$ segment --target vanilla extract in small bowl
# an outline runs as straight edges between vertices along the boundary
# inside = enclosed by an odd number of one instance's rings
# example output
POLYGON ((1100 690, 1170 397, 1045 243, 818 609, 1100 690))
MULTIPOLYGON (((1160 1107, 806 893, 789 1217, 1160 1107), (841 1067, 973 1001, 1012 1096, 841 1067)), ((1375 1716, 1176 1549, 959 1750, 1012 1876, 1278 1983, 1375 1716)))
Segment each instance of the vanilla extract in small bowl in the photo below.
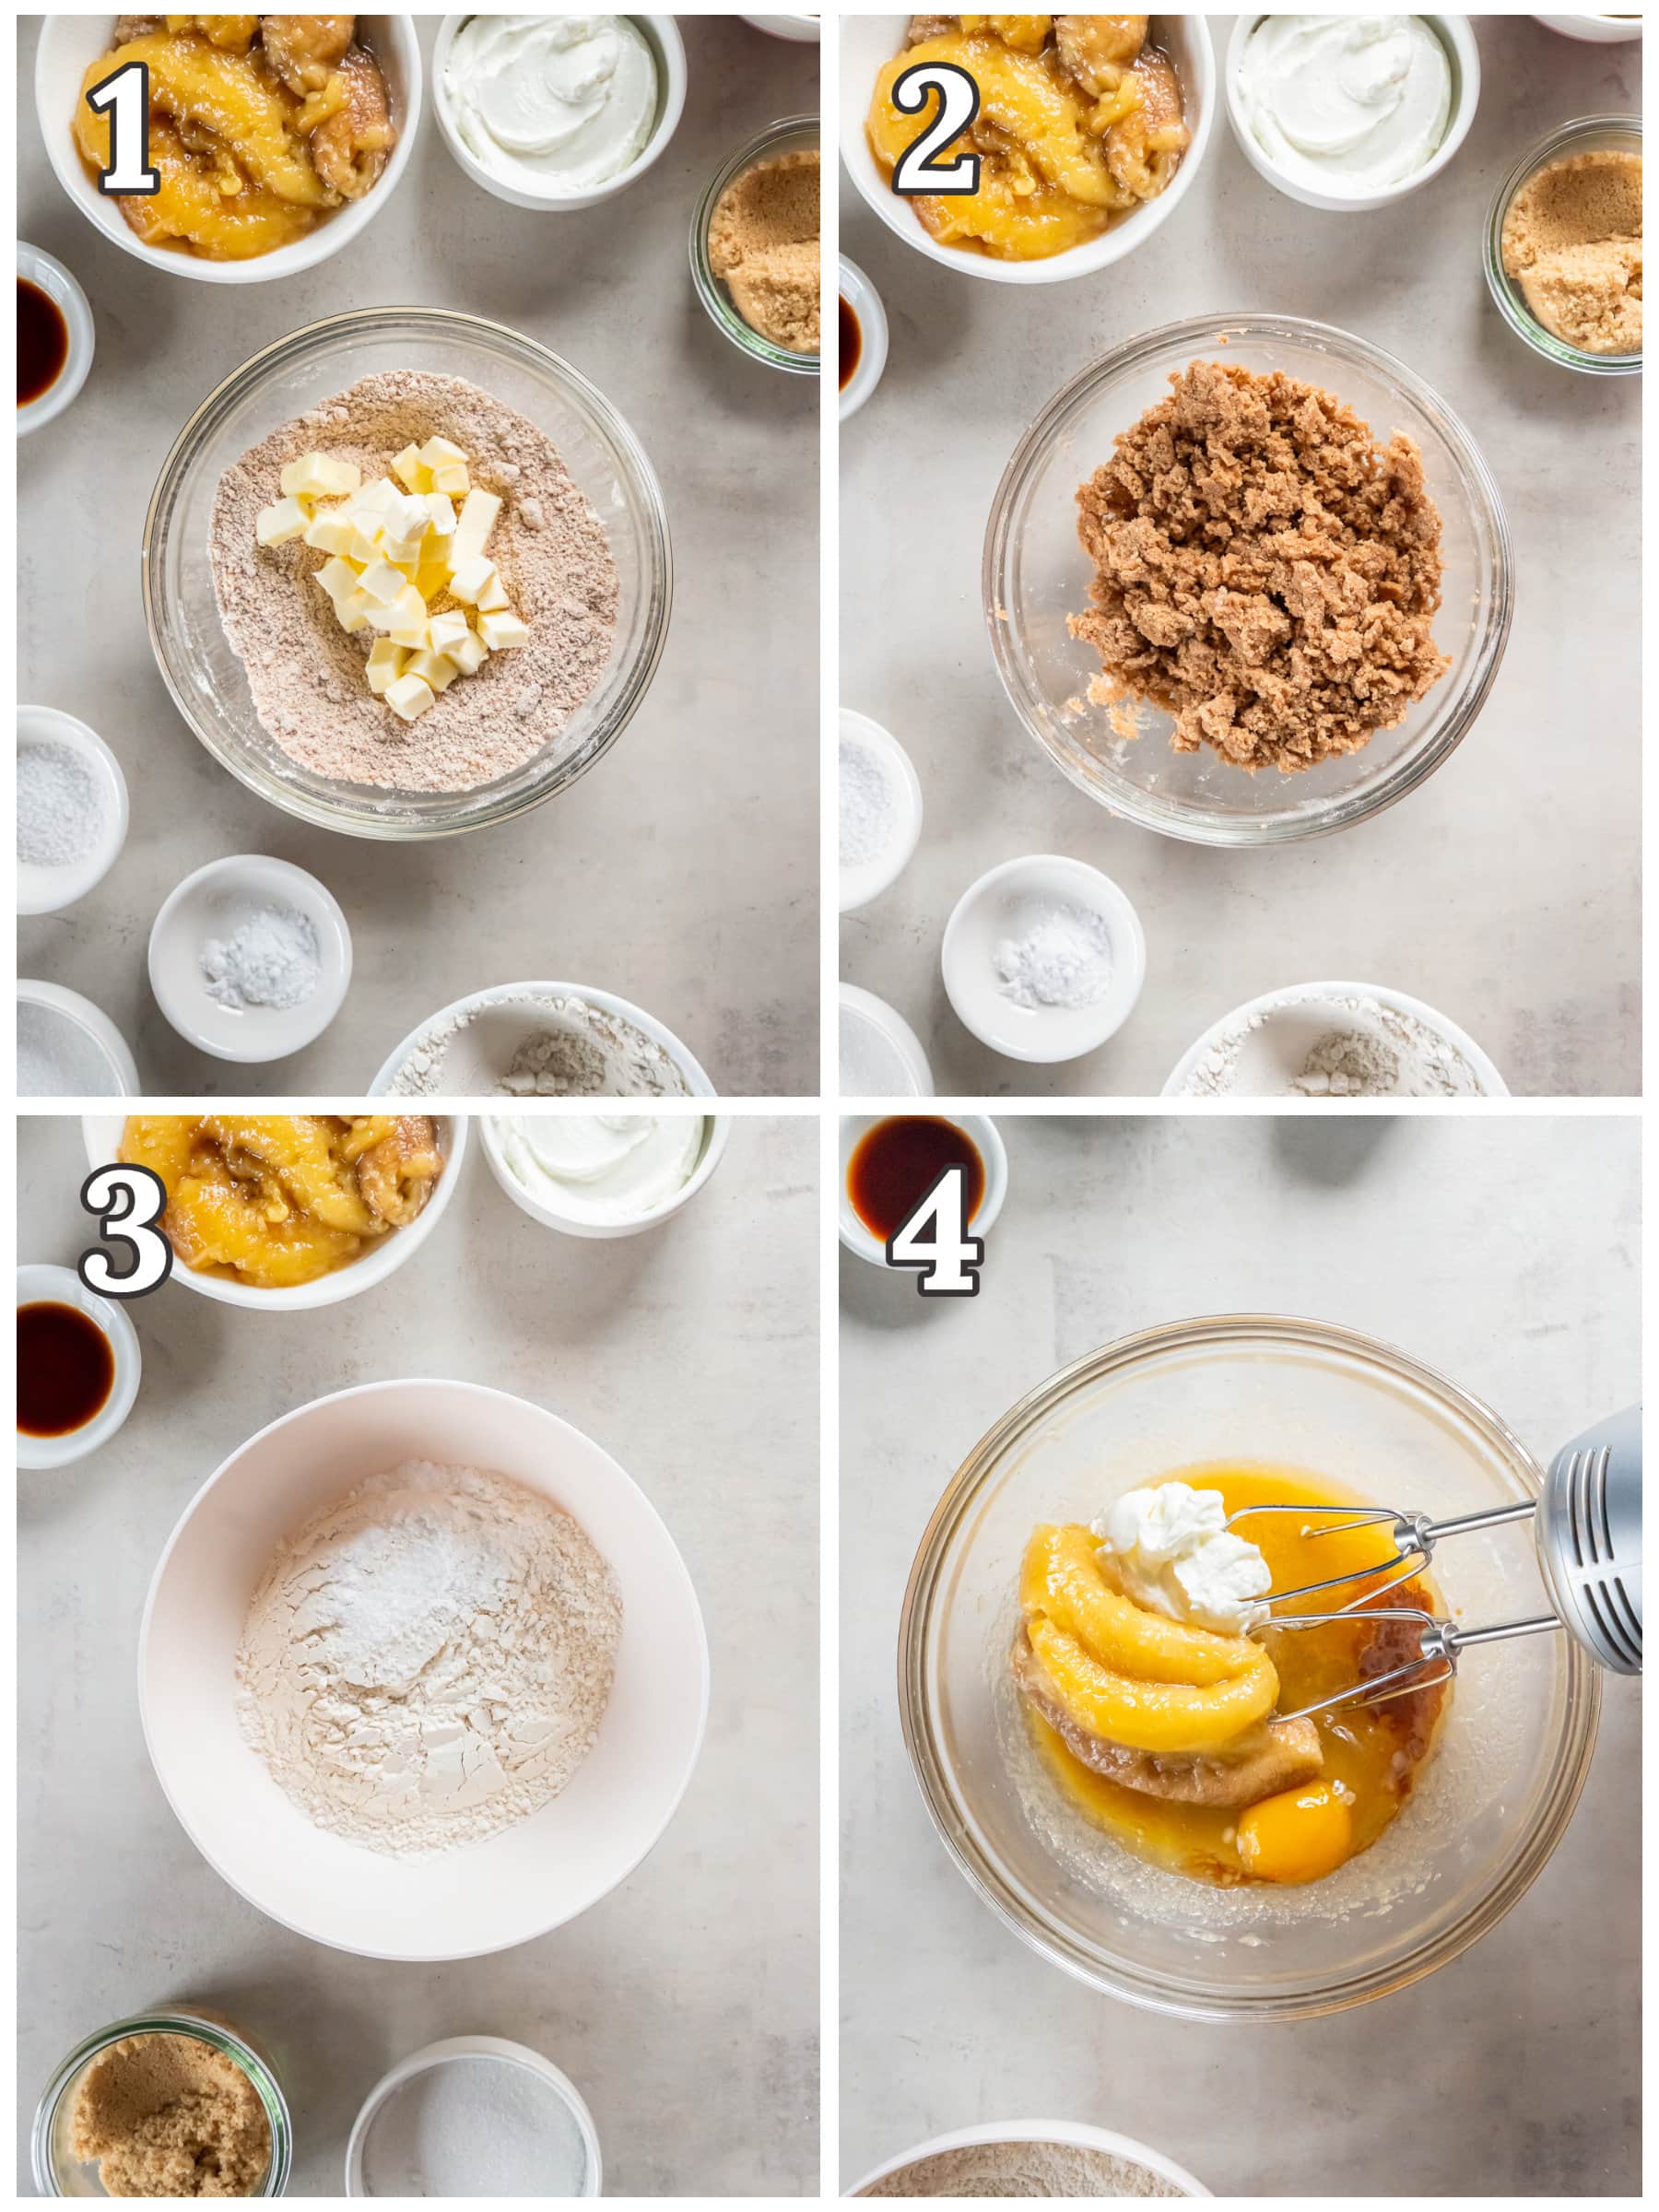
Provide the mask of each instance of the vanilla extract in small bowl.
POLYGON ((97 1322, 79 1307, 46 1299, 21 1305, 18 1308, 18 1430, 27 1436, 53 1439, 70 1436, 94 1419, 108 1403, 116 1378, 113 1347, 97 1322))

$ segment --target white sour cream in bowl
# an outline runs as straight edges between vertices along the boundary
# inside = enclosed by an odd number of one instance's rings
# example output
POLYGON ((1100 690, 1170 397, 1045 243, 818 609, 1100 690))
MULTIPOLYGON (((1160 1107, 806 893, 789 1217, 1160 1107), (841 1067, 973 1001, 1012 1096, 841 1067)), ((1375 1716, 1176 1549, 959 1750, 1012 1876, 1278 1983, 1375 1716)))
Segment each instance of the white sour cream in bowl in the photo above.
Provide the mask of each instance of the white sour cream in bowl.
POLYGON ((1258 171, 1295 196, 1328 207, 1380 205, 1414 187, 1461 140, 1472 114, 1476 85, 1466 81, 1460 44, 1458 71, 1436 25, 1427 18, 1283 15, 1241 19, 1229 73, 1230 108, 1240 142, 1258 171))
POLYGON ((722 1148, 723 1124, 700 1114, 616 1113, 496 1115, 486 1118, 483 1130, 486 1154, 503 1189, 533 1218, 571 1234, 604 1237, 630 1234, 671 1215, 710 1174, 722 1148))
POLYGON ((657 58, 640 26, 629 18, 500 15, 463 18, 441 59, 438 82, 439 112, 452 144, 483 182, 523 205, 570 203, 600 192, 634 166, 651 141, 662 104, 657 58))

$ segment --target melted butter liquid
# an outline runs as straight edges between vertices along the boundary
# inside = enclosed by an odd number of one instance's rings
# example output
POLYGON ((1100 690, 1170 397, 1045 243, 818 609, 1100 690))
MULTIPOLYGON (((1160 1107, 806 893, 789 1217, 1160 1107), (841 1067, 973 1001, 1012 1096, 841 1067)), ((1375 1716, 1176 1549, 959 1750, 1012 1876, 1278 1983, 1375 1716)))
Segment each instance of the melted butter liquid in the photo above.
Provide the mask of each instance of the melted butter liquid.
MULTIPOLYGON (((1078 1811, 1135 1855, 1195 1878, 1228 1887, 1250 1880, 1236 1847, 1236 1825, 1241 1808, 1215 1808, 1160 1800, 1109 1781, 1077 1759, 1049 1725, 1027 1707, 1025 1719, 1059 1788, 1078 1811)), ((1449 1695, 1438 1688, 1384 1704, 1315 1715, 1325 1755, 1324 1779, 1349 1794, 1353 1856, 1369 1848, 1397 1814, 1431 1746, 1449 1695)), ((1236 1532, 1260 1547, 1277 1591, 1337 1575, 1376 1570, 1394 1550, 1388 1524, 1312 1537, 1311 1530, 1330 1526, 1323 1513, 1307 1524, 1290 1513, 1260 1515, 1236 1532)), ((1278 1710, 1292 1712, 1358 1679, 1360 1653, 1376 1631, 1361 1625, 1335 1624, 1265 1638, 1280 1678, 1278 1710)), ((1167 1478, 1221 1492, 1229 1513, 1269 1501, 1363 1511, 1369 1503, 1306 1472, 1230 1463, 1210 1463, 1172 1471, 1167 1478)), ((1444 1607, 1428 1579, 1420 1574, 1384 1600, 1443 1614, 1444 1607)), ((1298 1614, 1335 1610, 1359 1593, 1350 1583, 1278 1609, 1298 1614)))

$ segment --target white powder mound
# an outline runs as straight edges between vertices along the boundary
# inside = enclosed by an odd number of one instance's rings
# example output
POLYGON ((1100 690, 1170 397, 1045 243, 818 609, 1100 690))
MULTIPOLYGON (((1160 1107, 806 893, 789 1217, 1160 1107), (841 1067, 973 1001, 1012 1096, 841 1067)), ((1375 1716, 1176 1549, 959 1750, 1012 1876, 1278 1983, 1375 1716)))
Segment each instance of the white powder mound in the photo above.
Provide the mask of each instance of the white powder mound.
POLYGON ((529 992, 487 1002, 439 1018, 423 1030, 389 1081, 393 1095, 438 1097, 479 1095, 578 1097, 680 1097, 691 1095, 685 1072, 669 1052, 627 1018, 573 996, 551 996, 529 992))
POLYGON ((898 2170, 861 2193, 867 2197, 918 2196, 987 2197, 1178 2197, 1186 2193, 1138 2161, 1100 2150, 1053 2143, 1014 2141, 968 2146, 935 2154, 898 2170))
POLYGON ((1233 1024, 1210 1044, 1182 1082, 1181 1096, 1433 1097, 1483 1095, 1483 1084, 1475 1068, 1455 1046, 1414 1015, 1368 995, 1288 999, 1233 1024), (1323 1029, 1313 1041, 1273 1059, 1273 1030, 1286 1017, 1317 1018, 1323 1029))
POLYGON ((280 1788, 312 1822, 350 1841, 397 1855, 424 1854, 485 1840, 533 1814, 564 1789, 592 1746, 610 1694, 623 1608, 613 1571, 575 1520, 540 1493, 493 1472, 411 1461, 371 1477, 312 1518, 279 1547, 252 1602, 237 1660, 239 1722, 280 1788))

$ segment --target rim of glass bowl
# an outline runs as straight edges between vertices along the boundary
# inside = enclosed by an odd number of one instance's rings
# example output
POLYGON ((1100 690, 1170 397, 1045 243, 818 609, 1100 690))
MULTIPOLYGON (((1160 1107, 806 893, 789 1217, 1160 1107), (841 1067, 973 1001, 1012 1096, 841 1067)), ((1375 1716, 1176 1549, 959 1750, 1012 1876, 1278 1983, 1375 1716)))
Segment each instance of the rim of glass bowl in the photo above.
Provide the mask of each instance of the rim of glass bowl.
POLYGON ((724 191, 749 166, 771 153, 821 146, 819 120, 809 115, 777 119, 740 147, 715 174, 696 208, 689 233, 690 268, 695 289, 711 320, 735 345, 756 359, 791 374, 818 374, 821 356, 797 354, 772 343, 752 328, 736 312, 721 280, 714 276, 709 257, 708 240, 713 212, 724 191))
POLYGON ((1503 268, 1501 237, 1510 205, 1522 185, 1549 160, 1573 148, 1617 139, 1634 140, 1639 152, 1643 139, 1641 115, 1603 114, 1567 121, 1531 146, 1500 182, 1488 212, 1483 243, 1483 263, 1488 288, 1504 322, 1540 357, 1579 372, 1595 376, 1623 376, 1641 372, 1642 353, 1599 355, 1584 352, 1554 336, 1535 320, 1503 268))
POLYGON ((1030 1912, 973 1841, 955 1805, 935 1735, 926 1686, 939 1570, 956 1533, 977 1508, 980 1492, 1012 1444, 1083 1387, 1154 1355, 1206 1345, 1301 1347, 1361 1359, 1440 1401, 1500 1453, 1525 1488, 1540 1491, 1544 1475, 1530 1452, 1486 1404, 1402 1350, 1358 1332, 1292 1315, 1238 1314, 1196 1317, 1122 1337, 1073 1362, 1027 1393, 982 1437, 953 1477, 928 1522, 907 1583, 898 1640, 899 1703, 903 1737, 924 1803, 953 1861, 996 1915, 1041 1956, 1095 1989, 1166 2016, 1213 2020, 1306 2018, 1340 2011, 1406 1986, 1454 1959, 1501 1920, 1540 1874, 1566 1830, 1583 1785, 1596 1737, 1601 1689, 1597 1670, 1574 1642, 1563 1637, 1566 1670, 1565 1723, 1535 1821, 1489 1891, 1456 1923, 1390 1964, 1289 1995, 1252 1996, 1207 1990, 1136 1969, 1105 1970, 1060 1928, 1030 1912))
POLYGON ((1077 374, 1048 403, 1022 438, 999 481, 988 522, 981 572, 984 617, 999 677, 1019 720, 1051 761, 1096 803, 1157 833, 1190 842, 1233 848, 1295 842, 1327 836, 1382 812, 1422 784, 1447 759, 1479 714, 1501 664, 1512 618, 1514 593, 1511 540, 1495 478, 1457 416, 1435 392, 1394 356, 1338 327, 1291 316, 1246 313, 1197 317, 1139 335, 1077 374), (1101 769, 1087 773, 1045 727, 1046 707, 1030 685, 1012 644, 1012 622, 1001 613, 1015 602, 1007 577, 1019 554, 1019 532, 1034 465, 1049 444, 1105 382, 1166 348, 1214 347, 1223 336, 1300 343, 1394 379, 1453 448, 1472 494, 1491 555, 1496 586, 1478 646, 1454 703, 1448 706, 1438 727, 1404 756, 1372 790, 1332 800, 1324 814, 1312 817, 1247 818, 1156 797, 1101 769))
POLYGON ((218 383, 193 411, 167 453, 147 511, 141 552, 146 621, 157 665, 177 711, 212 758, 236 779, 280 811, 337 832, 387 841, 425 840, 474 830, 516 818, 569 789, 606 754, 641 703, 658 665, 666 641, 673 594, 672 551, 662 488, 645 452, 623 417, 581 371, 540 343, 496 322, 454 311, 420 306, 354 310, 308 324, 259 350, 218 383), (356 798, 347 802, 284 782, 254 761, 227 756, 196 710, 182 649, 175 670, 159 615, 171 521, 182 485, 218 422, 255 386, 277 369, 359 337, 388 337, 402 329, 485 342, 559 384, 612 453, 637 499, 643 532, 641 568, 646 596, 640 648, 606 714, 582 747, 536 782, 479 804, 477 793, 410 794, 431 807, 413 817, 394 811, 399 794, 373 806, 356 798))
POLYGON ((203 2042, 231 2060, 253 2084, 265 2115, 271 2136, 271 2156, 259 2196, 280 2196, 286 2193, 293 2160, 292 2122, 286 2098, 275 2073, 257 2050, 234 2030, 185 2008, 158 2010, 116 2021, 83 2040, 60 2064, 39 2101, 31 2133, 31 2161, 36 2189, 42 2195, 62 2195, 53 2148, 53 2131, 59 2107, 88 2060, 124 2037, 156 2033, 182 2035, 203 2042))

